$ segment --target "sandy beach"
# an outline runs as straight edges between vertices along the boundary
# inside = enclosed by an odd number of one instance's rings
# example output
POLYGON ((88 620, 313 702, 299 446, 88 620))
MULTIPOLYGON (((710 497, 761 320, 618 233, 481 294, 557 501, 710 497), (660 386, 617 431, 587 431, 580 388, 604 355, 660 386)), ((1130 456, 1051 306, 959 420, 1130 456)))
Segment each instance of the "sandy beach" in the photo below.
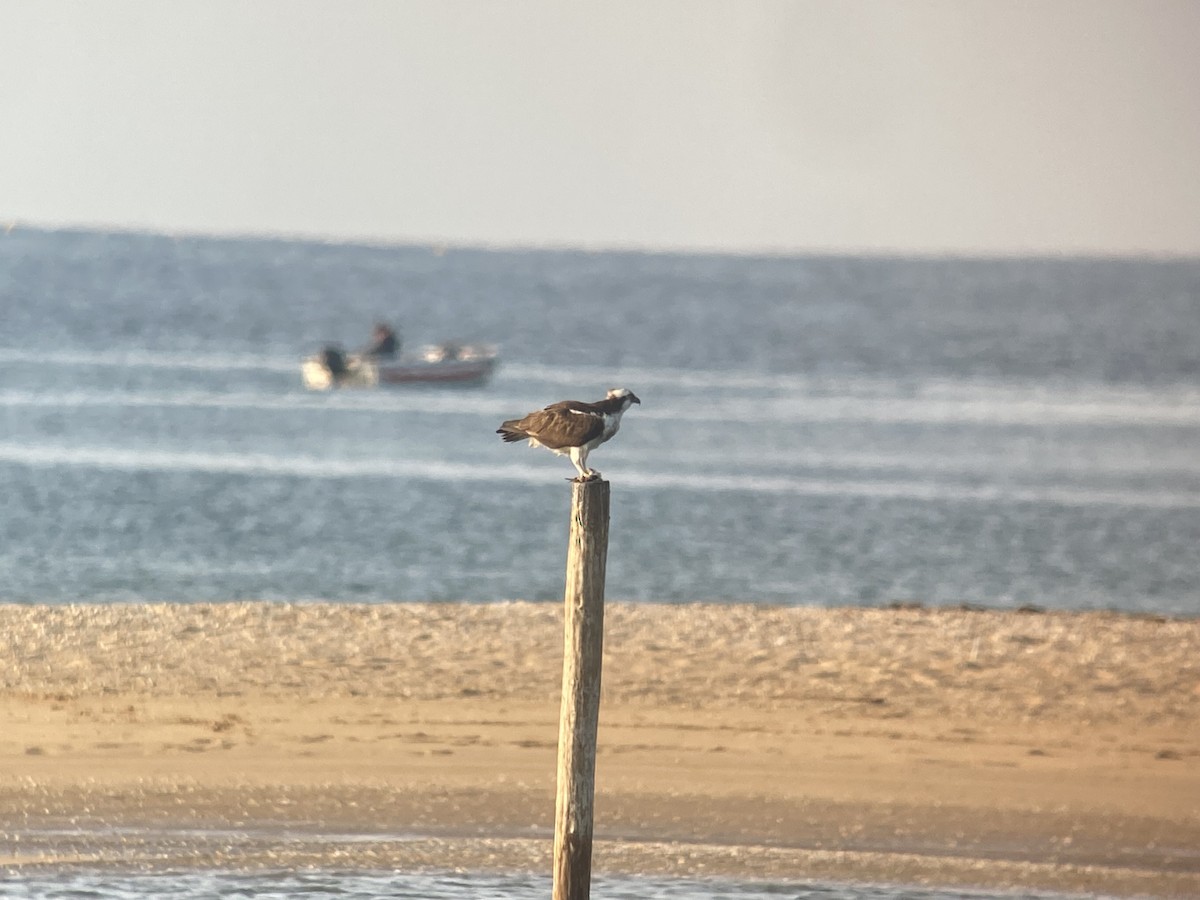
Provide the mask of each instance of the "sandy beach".
MULTIPOLYGON (((1200 896, 1200 622, 1116 615, 914 609, 812 609, 608 604, 596 806, 595 871, 1064 890, 1122 895, 1200 896)), ((0 666, 0 872, 69 864, 123 868, 308 866, 549 872, 562 636, 558 605, 514 602, 489 604, 293 604, 0 606, 5 647, 0 666)))

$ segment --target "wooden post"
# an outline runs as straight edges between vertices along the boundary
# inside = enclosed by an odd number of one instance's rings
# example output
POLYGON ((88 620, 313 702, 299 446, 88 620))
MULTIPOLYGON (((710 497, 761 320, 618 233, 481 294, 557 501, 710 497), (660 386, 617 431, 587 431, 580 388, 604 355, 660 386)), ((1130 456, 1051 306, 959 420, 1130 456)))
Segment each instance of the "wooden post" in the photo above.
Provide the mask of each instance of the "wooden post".
POLYGON ((557 778, 553 900, 588 900, 590 894, 594 783, 603 645, 604 590, 609 520, 609 482, 598 480, 572 483, 572 502, 565 591, 564 653, 557 778))

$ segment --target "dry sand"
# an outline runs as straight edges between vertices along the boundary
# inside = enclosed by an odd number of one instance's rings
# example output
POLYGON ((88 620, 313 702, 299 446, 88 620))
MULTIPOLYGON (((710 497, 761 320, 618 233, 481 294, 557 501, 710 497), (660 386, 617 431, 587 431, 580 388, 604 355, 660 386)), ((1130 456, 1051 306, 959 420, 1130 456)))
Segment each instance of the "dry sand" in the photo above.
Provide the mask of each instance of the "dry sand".
MULTIPOLYGON (((609 604, 597 774, 596 871, 1073 890, 1125 895, 1200 896, 1200 622, 1090 614, 609 604)), ((0 606, 5 648, 0 668, 0 872, 35 866, 99 865, 123 868, 303 866, 549 871, 562 634, 558 605, 518 603, 361 605, 236 603, 216 605, 0 606)))

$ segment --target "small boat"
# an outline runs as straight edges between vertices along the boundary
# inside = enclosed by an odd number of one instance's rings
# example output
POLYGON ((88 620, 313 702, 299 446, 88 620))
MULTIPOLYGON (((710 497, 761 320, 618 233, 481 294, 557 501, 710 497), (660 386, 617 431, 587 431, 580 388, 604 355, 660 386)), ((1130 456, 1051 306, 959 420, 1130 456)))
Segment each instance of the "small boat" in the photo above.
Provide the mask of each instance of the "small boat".
POLYGON ((391 385, 424 385, 477 386, 488 382, 498 362, 498 351, 493 345, 444 343, 419 348, 416 352, 390 359, 358 354, 346 354, 334 347, 328 347, 303 361, 301 369, 305 387, 314 390, 325 390, 337 387, 373 387, 391 385))

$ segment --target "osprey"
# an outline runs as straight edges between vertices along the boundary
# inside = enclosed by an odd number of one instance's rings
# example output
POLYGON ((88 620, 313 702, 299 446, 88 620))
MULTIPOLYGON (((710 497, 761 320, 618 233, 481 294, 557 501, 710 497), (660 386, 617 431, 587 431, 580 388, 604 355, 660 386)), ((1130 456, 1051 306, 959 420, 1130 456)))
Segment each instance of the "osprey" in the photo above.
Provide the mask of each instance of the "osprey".
POLYGON ((640 404, 639 398, 626 388, 615 388, 608 391, 605 399, 594 403, 569 400, 557 402, 519 419, 505 421, 497 431, 505 442, 528 440, 531 447, 544 447, 559 455, 568 455, 578 472, 580 482, 599 478, 600 473, 587 467, 586 463, 589 452, 614 436, 618 431, 622 414, 634 403, 640 404))

